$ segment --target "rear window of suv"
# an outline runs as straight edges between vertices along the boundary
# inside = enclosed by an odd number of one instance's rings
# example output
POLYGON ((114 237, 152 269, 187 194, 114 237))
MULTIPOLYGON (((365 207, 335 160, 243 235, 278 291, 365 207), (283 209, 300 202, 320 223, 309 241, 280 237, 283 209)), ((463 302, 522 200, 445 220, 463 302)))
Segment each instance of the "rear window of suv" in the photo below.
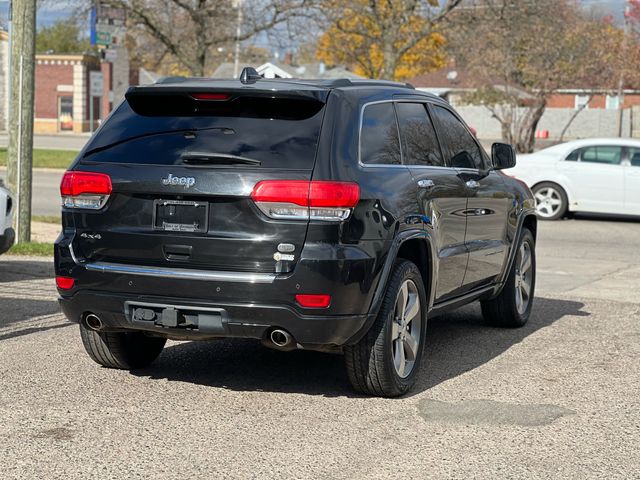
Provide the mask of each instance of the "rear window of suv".
MULTIPOLYGON (((185 108, 185 102, 174 101, 176 97, 151 95, 142 100, 133 98, 122 103, 92 139, 85 152, 82 161, 133 164, 174 165, 185 163, 184 159, 194 155, 200 158, 215 154, 254 160, 263 168, 312 169, 324 113, 324 103, 305 99, 239 97, 231 101, 193 103, 196 107, 185 108)), ((220 163, 211 162, 206 165, 216 166, 220 163)), ((237 166, 247 166, 239 162, 237 166)), ((196 102, 188 98, 187 102, 196 102)))

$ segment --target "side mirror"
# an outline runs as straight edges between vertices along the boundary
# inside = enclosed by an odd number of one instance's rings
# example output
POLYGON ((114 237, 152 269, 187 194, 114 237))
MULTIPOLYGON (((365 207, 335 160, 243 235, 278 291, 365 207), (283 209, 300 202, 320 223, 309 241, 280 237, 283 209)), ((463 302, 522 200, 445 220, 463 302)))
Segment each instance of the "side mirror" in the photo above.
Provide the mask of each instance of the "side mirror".
POLYGON ((492 146, 492 164, 494 169, 497 170, 507 169, 515 167, 516 163, 516 157, 515 152, 512 146, 508 144, 500 143, 494 143, 492 146))

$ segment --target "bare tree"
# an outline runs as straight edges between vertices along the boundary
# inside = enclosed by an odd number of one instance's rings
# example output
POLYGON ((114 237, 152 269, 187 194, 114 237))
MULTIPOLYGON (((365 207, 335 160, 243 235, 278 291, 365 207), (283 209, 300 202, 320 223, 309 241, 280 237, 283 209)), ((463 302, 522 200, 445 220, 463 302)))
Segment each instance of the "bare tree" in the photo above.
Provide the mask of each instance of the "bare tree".
POLYGON ((451 30, 452 48, 458 62, 469 69, 482 87, 467 98, 470 102, 486 106, 500 123, 504 140, 514 145, 519 152, 531 152, 534 146, 536 129, 546 109, 549 98, 560 89, 570 87, 597 89, 614 89, 620 77, 619 72, 622 65, 617 56, 625 33, 603 22, 586 18, 578 5, 570 0, 540 0, 529 2, 510 0, 482 0, 470 8, 461 10, 451 30))
POLYGON ((226 49, 237 40, 244 41, 285 22, 309 6, 311 0, 267 0, 236 2, 228 0, 111 0, 111 5, 126 9, 132 33, 143 34, 129 36, 129 50, 144 49, 155 49, 156 57, 160 61, 170 60, 187 73, 196 76, 204 76, 212 70, 221 57, 220 50, 226 49), (243 8, 242 22, 239 37, 236 31, 237 8, 243 8))

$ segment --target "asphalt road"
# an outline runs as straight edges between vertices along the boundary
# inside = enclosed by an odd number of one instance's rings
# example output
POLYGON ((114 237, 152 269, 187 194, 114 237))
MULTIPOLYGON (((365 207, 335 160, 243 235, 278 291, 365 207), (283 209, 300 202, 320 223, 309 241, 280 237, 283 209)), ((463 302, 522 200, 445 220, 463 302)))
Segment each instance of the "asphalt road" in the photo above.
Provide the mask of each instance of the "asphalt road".
POLYGON ((477 306, 466 307, 455 314, 430 320, 425 368, 412 395, 391 401, 352 394, 339 356, 308 352, 276 353, 249 341, 222 341, 210 343, 170 342, 154 366, 132 373, 99 368, 84 353, 76 326, 67 324, 57 309, 50 261, 0 256, 0 477, 4 479, 235 478, 510 478, 586 478, 621 479, 640 478, 640 373, 640 283, 639 222, 625 221, 571 220, 540 224, 537 297, 532 318, 523 329, 505 330, 483 326, 477 306))
MULTIPOLYGON (((34 148, 61 150, 80 150, 90 138, 89 134, 59 134, 57 135, 34 135, 34 148)), ((0 147, 6 147, 8 143, 7 132, 0 132, 0 147)))
MULTIPOLYGON (((33 176, 32 210, 34 215, 44 215, 48 216, 59 215, 60 211, 59 185, 63 170, 34 169, 33 176)), ((34 148, 39 148, 67 150, 80 150, 89 139, 89 134, 78 135, 72 134, 62 134, 58 135, 34 135, 34 148)), ((0 147, 6 147, 8 141, 6 133, 0 133, 0 147)), ((0 178, 6 179, 6 169, 0 167, 0 178)))
MULTIPOLYGON (((33 215, 44 215, 49 216, 56 215, 60 215, 60 199, 59 186, 64 170, 44 169, 34 169, 33 176, 32 211, 33 215)), ((6 179, 6 168, 0 168, 0 178, 6 179)))

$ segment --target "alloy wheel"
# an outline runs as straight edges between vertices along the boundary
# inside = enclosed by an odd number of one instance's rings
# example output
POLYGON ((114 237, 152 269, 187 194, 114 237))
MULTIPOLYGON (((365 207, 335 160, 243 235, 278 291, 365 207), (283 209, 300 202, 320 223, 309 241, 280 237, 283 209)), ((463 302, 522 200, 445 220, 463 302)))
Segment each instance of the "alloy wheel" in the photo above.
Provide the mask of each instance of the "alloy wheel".
POLYGON ((416 361, 421 339, 422 325, 423 322, 419 295, 417 285, 409 279, 404 281, 397 295, 395 305, 391 337, 393 357, 393 361, 396 372, 401 378, 406 378, 410 374, 414 367, 416 361))
POLYGON ((529 243, 525 241, 520 247, 516 261, 515 283, 516 307, 519 314, 523 315, 526 311, 530 303, 533 279, 533 271, 532 252, 529 243))
POLYGON ((560 193, 555 188, 549 187, 544 187, 536 191, 534 195, 536 202, 536 211, 539 216, 546 218, 553 217, 562 207, 562 198, 560 193))

